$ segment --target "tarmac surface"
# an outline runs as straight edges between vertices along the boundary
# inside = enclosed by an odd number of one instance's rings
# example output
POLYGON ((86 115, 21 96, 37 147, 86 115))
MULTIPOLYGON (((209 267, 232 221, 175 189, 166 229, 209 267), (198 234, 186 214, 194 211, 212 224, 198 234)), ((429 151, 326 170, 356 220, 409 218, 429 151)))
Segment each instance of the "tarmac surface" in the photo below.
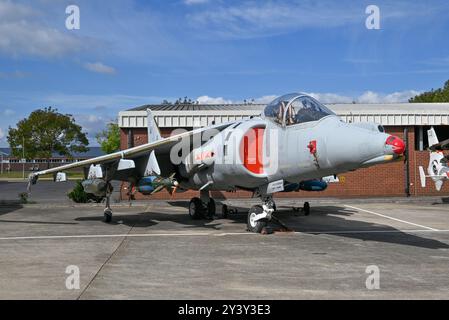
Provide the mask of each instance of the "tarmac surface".
POLYGON ((23 205, 12 201, 24 184, 18 185, 0 182, 0 253, 0 299, 380 299, 449 299, 449 205, 446 198, 398 199, 325 199, 311 201, 312 208, 310 217, 292 210, 291 205, 301 206, 303 199, 277 200, 278 216, 293 232, 276 232, 266 235, 246 232, 246 211, 255 200, 227 201, 228 205, 236 207, 240 211, 224 219, 219 208, 215 220, 192 221, 187 214, 187 201, 160 201, 115 204, 112 224, 103 223, 102 205, 74 205, 62 199, 68 186, 52 190, 56 184, 42 182, 31 198, 35 203, 23 205), (67 289, 66 283, 72 273, 66 273, 68 265, 79 268, 80 288, 67 289), (373 270, 379 270, 378 281, 373 279, 373 270), (57 196, 50 196, 51 191, 55 191, 57 196))

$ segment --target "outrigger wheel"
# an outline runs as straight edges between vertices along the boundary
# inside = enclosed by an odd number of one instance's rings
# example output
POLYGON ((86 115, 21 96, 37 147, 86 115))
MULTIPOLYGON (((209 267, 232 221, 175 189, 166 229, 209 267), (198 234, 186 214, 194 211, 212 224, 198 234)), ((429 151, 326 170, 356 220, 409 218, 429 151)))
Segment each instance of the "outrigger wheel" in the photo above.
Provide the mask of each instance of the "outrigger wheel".
POLYGON ((255 220, 257 215, 263 213, 263 207, 259 205, 255 205, 249 210, 247 220, 247 227, 248 231, 256 233, 260 233, 265 226, 267 225, 267 221, 265 220, 259 220, 257 221, 255 220))
POLYGON ((104 210, 104 220, 106 223, 110 223, 112 219, 112 210, 107 208, 107 209, 104 210))

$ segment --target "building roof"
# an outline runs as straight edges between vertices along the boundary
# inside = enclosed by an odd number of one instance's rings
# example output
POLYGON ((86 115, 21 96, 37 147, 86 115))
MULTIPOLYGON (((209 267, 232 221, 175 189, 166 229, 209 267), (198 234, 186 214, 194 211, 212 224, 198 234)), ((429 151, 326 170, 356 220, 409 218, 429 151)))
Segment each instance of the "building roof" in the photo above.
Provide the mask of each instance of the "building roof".
POLYGON ((153 111, 215 111, 240 110, 244 109, 251 110, 263 110, 266 104, 176 104, 156 105, 145 105, 127 110, 130 111, 145 111, 150 108, 153 111))
MULTIPOLYGON (((327 104, 325 105, 337 112, 367 113, 371 114, 382 113, 405 113, 409 114, 424 113, 442 113, 446 114, 449 110, 449 103, 397 103, 379 104, 357 103, 347 103, 345 104, 327 104)), ((240 111, 244 110, 263 111, 267 104, 177 104, 165 105, 149 104, 126 110, 129 111, 145 111, 150 108, 153 111, 226 111, 240 111)))
MULTIPOLYGON (((142 128, 147 127, 147 108, 151 109, 158 125, 162 127, 198 127, 227 122, 260 115, 265 107, 265 104, 220 104, 208 105, 203 104, 187 105, 180 104, 178 105, 146 105, 125 111, 119 112, 119 126, 122 128, 142 128)), ((375 122, 387 126, 440 125, 449 125, 449 103, 402 103, 380 104, 369 104, 358 103, 354 104, 326 104, 331 109, 346 122, 375 122)))

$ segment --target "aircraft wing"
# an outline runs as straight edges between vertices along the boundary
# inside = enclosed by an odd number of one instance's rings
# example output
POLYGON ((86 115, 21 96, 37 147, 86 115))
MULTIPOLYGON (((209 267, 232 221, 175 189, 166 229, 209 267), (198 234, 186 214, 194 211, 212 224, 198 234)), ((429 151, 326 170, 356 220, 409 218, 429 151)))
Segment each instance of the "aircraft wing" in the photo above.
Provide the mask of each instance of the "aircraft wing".
POLYGON ((435 144, 428 148, 432 151, 436 151, 449 150, 449 139, 443 141, 436 144, 435 144))
POLYGON ((150 156, 151 151, 155 151, 161 153, 169 153, 171 148, 183 139, 190 138, 194 138, 195 135, 204 135, 210 138, 234 123, 234 121, 222 124, 198 129, 176 135, 156 141, 110 154, 65 165, 29 174, 29 180, 30 184, 35 184, 39 176, 51 174, 55 175, 60 172, 77 168, 85 168, 94 165, 119 163, 120 159, 132 160, 146 155, 150 156))

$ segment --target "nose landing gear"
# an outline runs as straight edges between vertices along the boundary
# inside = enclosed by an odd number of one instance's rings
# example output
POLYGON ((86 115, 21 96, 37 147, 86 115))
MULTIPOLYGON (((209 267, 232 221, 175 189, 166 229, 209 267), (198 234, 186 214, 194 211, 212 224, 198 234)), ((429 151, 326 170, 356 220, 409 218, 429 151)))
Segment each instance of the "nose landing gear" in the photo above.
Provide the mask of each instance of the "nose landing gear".
POLYGON ((268 222, 272 220, 272 214, 275 210, 276 207, 271 195, 263 197, 263 205, 256 205, 251 208, 248 213, 247 222, 247 230, 251 232, 260 233, 266 226, 268 222))
POLYGON ((251 232, 258 233, 260 233, 267 224, 268 221, 264 218, 260 218, 264 213, 263 207, 261 205, 257 205, 252 207, 251 207, 248 213, 247 224, 247 230, 251 232))
MULTIPOLYGON (((251 208, 248 213, 247 220, 247 229, 249 232, 260 233, 266 233, 266 229, 268 222, 272 221, 281 226, 281 231, 291 231, 282 221, 273 215, 274 211, 276 210, 276 206, 271 196, 266 196, 263 201, 264 201, 263 205, 256 205, 251 208)), ((293 210, 297 212, 302 211, 306 217, 310 214, 310 206, 309 202, 305 202, 303 208, 293 207, 293 210)))

